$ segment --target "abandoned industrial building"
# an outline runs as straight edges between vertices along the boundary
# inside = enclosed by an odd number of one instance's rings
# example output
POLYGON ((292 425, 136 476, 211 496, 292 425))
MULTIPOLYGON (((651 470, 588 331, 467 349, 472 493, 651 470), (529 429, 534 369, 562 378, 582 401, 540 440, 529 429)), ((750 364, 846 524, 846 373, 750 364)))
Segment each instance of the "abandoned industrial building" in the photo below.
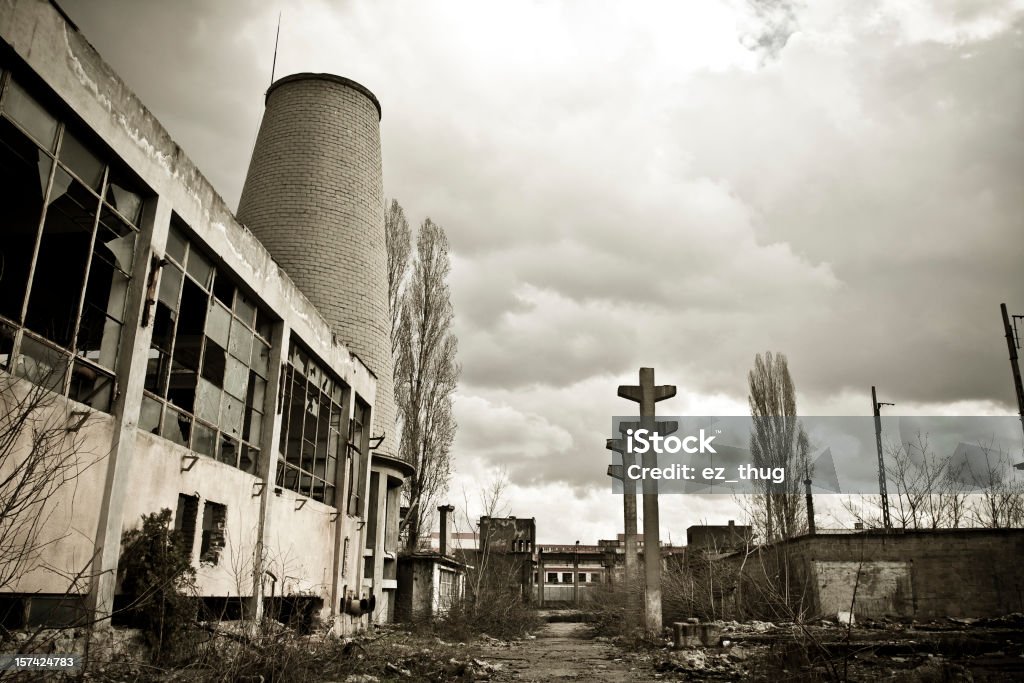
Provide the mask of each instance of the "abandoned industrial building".
POLYGON ((148 110, 55 5, 43 0, 15 0, 0 10, 0 202, 0 364, 5 412, 34 385, 53 390, 43 410, 61 416, 60 435, 73 443, 81 465, 73 481, 42 502, 31 567, 0 588, 0 611, 7 626, 39 623, 59 614, 110 614, 117 600, 117 571, 122 534, 149 513, 170 508, 176 528, 190 535, 199 594, 210 599, 234 598, 256 616, 275 600, 303 600, 342 633, 394 616, 400 487, 413 468, 395 457, 378 100, 361 84, 330 74, 297 74, 280 79, 271 86, 237 217, 148 110))

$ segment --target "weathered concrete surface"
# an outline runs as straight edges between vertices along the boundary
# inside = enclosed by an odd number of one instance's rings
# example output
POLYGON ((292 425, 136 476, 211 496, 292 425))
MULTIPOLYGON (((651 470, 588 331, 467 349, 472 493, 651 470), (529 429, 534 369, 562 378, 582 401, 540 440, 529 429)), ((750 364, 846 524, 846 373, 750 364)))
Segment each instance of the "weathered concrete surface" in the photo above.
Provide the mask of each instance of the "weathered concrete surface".
POLYGON ((481 657, 492 664, 501 666, 495 680, 538 681, 606 681, 610 682, 655 680, 654 671, 644 671, 622 657, 622 651, 611 643, 592 640, 587 624, 574 622, 546 623, 536 635, 536 640, 525 641, 511 648, 492 645, 481 648, 481 657))

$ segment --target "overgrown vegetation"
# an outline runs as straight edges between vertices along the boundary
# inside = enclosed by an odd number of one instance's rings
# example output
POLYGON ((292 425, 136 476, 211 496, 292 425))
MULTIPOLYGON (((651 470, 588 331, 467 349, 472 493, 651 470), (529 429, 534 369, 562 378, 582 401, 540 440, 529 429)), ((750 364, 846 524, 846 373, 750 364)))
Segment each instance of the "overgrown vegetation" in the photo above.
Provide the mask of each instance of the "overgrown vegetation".
POLYGON ((157 664, 171 664, 183 662, 195 656, 197 645, 196 628, 197 610, 195 570, 191 563, 190 551, 183 536, 172 528, 172 512, 166 509, 144 516, 142 526, 124 534, 122 555, 119 565, 122 590, 130 603, 124 615, 128 622, 143 630, 152 653, 153 662, 157 664))
POLYGON ((481 635, 485 635, 504 640, 519 638, 539 628, 541 621, 534 606, 522 598, 512 587, 485 587, 476 597, 454 602, 434 626, 439 636, 447 640, 470 641, 481 635))

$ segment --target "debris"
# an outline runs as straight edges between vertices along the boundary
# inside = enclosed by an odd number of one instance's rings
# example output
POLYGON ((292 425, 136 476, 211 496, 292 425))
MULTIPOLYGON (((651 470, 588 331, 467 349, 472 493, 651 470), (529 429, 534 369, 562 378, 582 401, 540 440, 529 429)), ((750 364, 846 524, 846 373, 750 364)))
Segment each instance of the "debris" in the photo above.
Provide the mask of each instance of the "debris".
POLYGON ((837 614, 837 622, 844 625, 854 625, 856 621, 853 613, 848 611, 839 611, 837 614))
POLYGON ((728 658, 734 661, 744 661, 750 656, 747 650, 739 646, 733 646, 727 653, 728 658))
POLYGON ((408 669, 402 668, 390 662, 385 665, 385 671, 389 673, 396 674, 402 677, 407 677, 411 676, 411 672, 408 669))

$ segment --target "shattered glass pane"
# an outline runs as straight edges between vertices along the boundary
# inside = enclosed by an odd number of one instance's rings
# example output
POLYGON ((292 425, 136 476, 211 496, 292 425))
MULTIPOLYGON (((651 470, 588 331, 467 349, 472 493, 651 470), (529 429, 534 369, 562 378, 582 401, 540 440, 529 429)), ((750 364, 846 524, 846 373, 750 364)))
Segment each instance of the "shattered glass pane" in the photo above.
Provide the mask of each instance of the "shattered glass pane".
POLYGON ((271 336, 272 328, 272 322, 268 314, 267 314, 261 309, 257 309, 256 332, 265 339, 269 341, 271 336))
POLYGON ((251 409, 246 411, 247 412, 242 438, 253 443, 258 443, 260 438, 260 431, 262 427, 262 413, 251 409))
POLYGON ((154 434, 158 434, 159 430, 160 420, 163 404, 144 394, 141 406, 138 428, 143 431, 154 434))
POLYGON ((239 400, 229 395, 225 394, 222 401, 220 417, 218 424, 221 430, 228 433, 235 438, 240 438, 242 433, 243 411, 243 405, 239 400))
POLYGON ((192 425, 192 420, 189 416, 174 410, 168 407, 161 432, 161 436, 178 444, 184 446, 188 446, 192 425))
POLYGON ((254 304, 239 291, 235 298, 234 311, 236 315, 250 327, 254 326, 253 325, 256 312, 256 308, 254 304))
POLYGON ((237 441, 222 434, 220 438, 217 459, 221 462, 237 467, 239 451, 237 441))
POLYGON ((170 365, 169 354, 152 347, 149 351, 149 357, 147 361, 147 371, 144 388, 161 396, 165 395, 167 378, 170 365))
POLYGON ((122 219, 111 212, 108 208, 104 207, 101 212, 98 232, 96 239, 97 251, 101 253, 114 265, 127 274, 131 273, 134 256, 134 250, 136 238, 136 231, 122 219))
POLYGON ((270 347, 257 339, 253 348, 251 364, 251 368, 264 378, 268 375, 269 365, 270 347))
POLYGON ((172 224, 169 231, 165 251, 165 255, 176 261, 179 265, 184 263, 187 244, 186 240, 179 230, 172 224))
POLYGON ((231 321, 231 316, 222 306, 212 300, 209 306, 209 310, 206 325, 206 335, 217 343, 222 348, 227 348, 231 321))
POLYGON ((14 374, 36 384, 57 392, 63 393, 65 379, 68 368, 68 357, 50 346, 42 343, 23 333, 18 356, 13 367, 14 374))
POLYGON ((252 332, 241 322, 237 319, 232 319, 231 326, 231 337, 228 347, 230 352, 234 357, 247 364, 250 358, 253 339, 252 332))
POLYGON ((183 275, 181 270, 173 264, 169 263, 161 269, 158 300, 164 303, 172 310, 177 310, 178 306, 178 300, 181 287, 181 282, 183 275))
POLYGON ((110 176, 105 197, 106 202, 115 209, 130 222, 137 226, 142 205, 142 198, 134 183, 127 177, 127 173, 112 165, 109 175, 110 176))
POLYGON ((228 357, 227 362, 224 380, 224 389, 233 396, 240 399, 246 395, 246 390, 248 383, 248 370, 247 366, 232 357, 228 357))
POLYGON ((86 185, 94 190, 99 191, 103 179, 104 169, 104 162, 89 150, 86 145, 69 131, 65 129, 58 158, 86 185))
POLYGON ((44 224, 29 296, 26 324, 29 328, 62 346, 67 347, 71 345, 91 244, 96 205, 95 200, 86 188, 59 168, 55 175, 67 180, 67 191, 59 197, 51 196, 44 224))
POLYGON ((337 473, 337 459, 332 456, 328 456, 326 463, 326 468, 324 473, 324 477, 327 482, 331 483, 335 481, 337 473))
POLYGON ((166 351, 170 351, 170 347, 173 336, 173 329, 175 316, 171 309, 162 302, 158 302, 155 309, 152 338, 152 346, 166 351))
POLYGON ((216 431, 196 421, 193 426, 192 450, 198 453, 212 457, 214 456, 216 443, 216 431))
POLYGON ((73 366, 69 391, 69 398, 104 412, 109 412, 112 399, 113 379, 112 375, 98 371, 90 366, 76 361, 73 366))
POLYGON ((257 469, 259 458, 259 450, 243 444, 241 448, 241 452, 238 467, 244 471, 251 474, 257 474, 257 469))
POLYGON ((33 98, 14 80, 10 78, 3 101, 3 110, 48 150, 52 150, 54 145, 58 122, 46 109, 33 98))
POLYGON ((249 383, 246 396, 246 403, 248 407, 254 408, 261 410, 264 406, 266 382, 254 373, 250 372, 249 379, 249 383))
POLYGON ((209 291, 214 273, 214 268, 207 258, 194 248, 190 248, 187 261, 186 272, 194 278, 203 287, 209 291))
POLYGON ((200 377, 197 388, 194 414, 199 418, 214 424, 218 422, 220 411, 220 405, 221 397, 223 392, 218 388, 200 377))

